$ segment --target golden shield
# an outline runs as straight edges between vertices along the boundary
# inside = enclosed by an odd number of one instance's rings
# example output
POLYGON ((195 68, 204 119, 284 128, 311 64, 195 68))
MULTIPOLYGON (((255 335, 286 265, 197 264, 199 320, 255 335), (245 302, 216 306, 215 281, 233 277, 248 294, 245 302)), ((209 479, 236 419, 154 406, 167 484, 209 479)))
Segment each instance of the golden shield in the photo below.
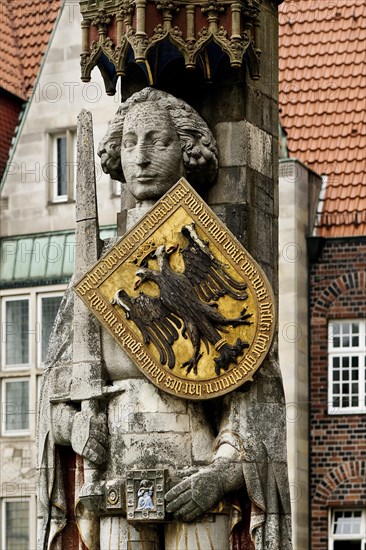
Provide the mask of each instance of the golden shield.
POLYGON ((269 351, 274 333, 275 311, 273 292, 262 269, 185 180, 181 178, 127 234, 119 240, 75 286, 75 291, 151 382, 168 393, 188 399, 209 399, 228 393, 252 378, 269 351))

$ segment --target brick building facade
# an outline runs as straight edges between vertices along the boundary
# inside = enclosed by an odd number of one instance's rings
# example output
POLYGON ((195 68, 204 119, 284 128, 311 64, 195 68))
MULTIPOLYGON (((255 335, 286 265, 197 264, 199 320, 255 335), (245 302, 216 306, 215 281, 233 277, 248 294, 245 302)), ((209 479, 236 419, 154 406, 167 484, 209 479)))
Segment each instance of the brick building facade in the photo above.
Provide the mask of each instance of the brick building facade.
POLYGON ((363 548, 365 534, 364 529, 366 502, 366 451, 365 428, 365 364, 366 352, 365 329, 366 281, 366 237, 357 237, 326 239, 310 238, 309 249, 317 248, 318 252, 311 258, 310 275, 311 339, 310 351, 311 357, 310 391, 311 399, 311 467, 311 550, 363 548))
POLYGON ((366 36, 366 6, 364 0, 308 1, 286 0, 280 7, 280 77, 280 95, 281 120, 287 140, 288 154, 323 177, 314 227, 310 227, 308 243, 309 263, 308 283, 309 293, 309 408, 310 448, 309 477, 310 493, 309 546, 311 550, 366 550, 366 440, 365 436, 366 306, 365 272, 366 264, 366 61, 364 53, 366 36))

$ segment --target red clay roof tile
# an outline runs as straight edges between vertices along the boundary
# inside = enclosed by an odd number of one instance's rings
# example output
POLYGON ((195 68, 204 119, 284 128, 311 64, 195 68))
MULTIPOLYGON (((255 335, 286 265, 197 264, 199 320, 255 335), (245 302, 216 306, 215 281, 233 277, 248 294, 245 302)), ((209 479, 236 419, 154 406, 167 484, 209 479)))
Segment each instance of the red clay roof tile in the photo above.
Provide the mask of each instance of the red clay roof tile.
POLYGON ((326 194, 322 207, 322 215, 319 221, 318 234, 328 236, 366 235, 366 5, 364 0, 336 0, 332 1, 308 0, 287 0, 279 7, 280 79, 280 92, 281 122, 287 133, 287 142, 290 155, 299 159, 321 174, 327 174, 326 194))
POLYGON ((32 90, 40 67, 41 61, 46 49, 54 23, 59 12, 62 0, 10 0, 0 2, 0 34, 2 38, 2 52, 0 60, 0 80, 2 88, 24 100, 28 98, 32 90))

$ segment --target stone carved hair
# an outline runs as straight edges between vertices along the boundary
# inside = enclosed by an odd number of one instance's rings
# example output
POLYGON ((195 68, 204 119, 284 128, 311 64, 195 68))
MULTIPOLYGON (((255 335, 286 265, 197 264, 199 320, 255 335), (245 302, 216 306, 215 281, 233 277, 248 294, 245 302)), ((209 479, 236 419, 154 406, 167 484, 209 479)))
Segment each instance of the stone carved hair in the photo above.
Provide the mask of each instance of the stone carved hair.
POLYGON ((101 158, 101 165, 104 172, 109 174, 114 179, 124 182, 121 160, 121 146, 125 116, 131 107, 140 103, 149 102, 156 102, 156 107, 167 111, 177 132, 182 148, 184 166, 188 180, 193 184, 206 183, 211 183, 216 175, 218 164, 216 142, 208 126, 196 111, 184 101, 160 90, 147 87, 141 91, 134 94, 119 107, 115 116, 111 122, 107 132, 100 142, 98 149, 98 154, 101 158))

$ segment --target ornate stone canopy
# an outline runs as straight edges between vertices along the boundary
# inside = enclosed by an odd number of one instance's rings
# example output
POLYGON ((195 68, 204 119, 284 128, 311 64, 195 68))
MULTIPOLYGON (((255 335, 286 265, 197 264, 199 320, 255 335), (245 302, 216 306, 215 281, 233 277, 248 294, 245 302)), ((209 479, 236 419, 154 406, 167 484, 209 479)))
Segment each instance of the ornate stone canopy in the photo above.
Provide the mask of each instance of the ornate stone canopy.
POLYGON ((232 67, 239 68, 245 61, 252 79, 259 79, 259 63, 261 51, 259 41, 259 17, 261 0, 208 0, 80 0, 82 19, 82 44, 81 63, 82 81, 89 82, 92 69, 97 65, 103 76, 107 94, 114 94, 118 76, 124 76, 130 64, 138 64, 145 73, 147 85, 155 84, 156 77, 170 62, 181 59, 187 69, 199 69, 207 81, 213 79, 222 59, 226 58, 232 67))

